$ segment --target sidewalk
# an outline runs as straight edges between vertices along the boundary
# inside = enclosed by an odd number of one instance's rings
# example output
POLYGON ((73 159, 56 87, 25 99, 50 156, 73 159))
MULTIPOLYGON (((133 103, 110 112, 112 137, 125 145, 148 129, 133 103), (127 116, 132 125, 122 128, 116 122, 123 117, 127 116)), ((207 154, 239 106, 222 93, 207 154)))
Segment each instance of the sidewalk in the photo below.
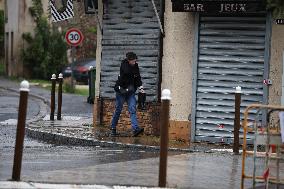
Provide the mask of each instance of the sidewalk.
POLYGON ((95 185, 82 185, 62 184, 46 184, 42 183, 26 182, 20 182, 4 181, 0 181, 0 188, 3 189, 9 189, 13 188, 22 189, 64 189, 160 189, 157 187, 149 187, 129 186, 115 186, 95 185))

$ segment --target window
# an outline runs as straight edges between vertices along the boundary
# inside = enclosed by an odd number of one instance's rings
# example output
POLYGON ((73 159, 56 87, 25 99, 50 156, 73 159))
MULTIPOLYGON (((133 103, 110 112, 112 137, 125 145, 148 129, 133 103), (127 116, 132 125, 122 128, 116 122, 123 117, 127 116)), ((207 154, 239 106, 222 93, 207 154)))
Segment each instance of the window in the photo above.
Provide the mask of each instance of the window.
POLYGON ((7 31, 5 34, 5 46, 6 44, 5 49, 5 57, 6 67, 8 65, 9 55, 8 51, 9 53, 9 34, 7 31))
POLYGON ((98 9, 98 0, 85 0, 84 3, 85 9, 85 13, 88 14, 95 14, 97 9, 98 9))
POLYGON ((5 10, 4 8, 5 14, 5 21, 7 24, 8 20, 8 9, 7 0, 4 0, 4 2, 5 10))
POLYGON ((14 34, 15 33, 11 32, 11 60, 14 60, 14 34))

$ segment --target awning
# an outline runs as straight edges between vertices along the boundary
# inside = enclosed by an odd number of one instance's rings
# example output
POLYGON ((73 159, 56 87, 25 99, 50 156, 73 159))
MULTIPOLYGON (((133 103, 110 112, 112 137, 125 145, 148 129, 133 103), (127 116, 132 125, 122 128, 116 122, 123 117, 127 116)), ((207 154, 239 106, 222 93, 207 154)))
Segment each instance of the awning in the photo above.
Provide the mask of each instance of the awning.
POLYGON ((198 12, 202 13, 223 14, 245 14, 263 12, 266 10, 265 7, 265 2, 262 0, 172 0, 172 11, 175 12, 198 12))

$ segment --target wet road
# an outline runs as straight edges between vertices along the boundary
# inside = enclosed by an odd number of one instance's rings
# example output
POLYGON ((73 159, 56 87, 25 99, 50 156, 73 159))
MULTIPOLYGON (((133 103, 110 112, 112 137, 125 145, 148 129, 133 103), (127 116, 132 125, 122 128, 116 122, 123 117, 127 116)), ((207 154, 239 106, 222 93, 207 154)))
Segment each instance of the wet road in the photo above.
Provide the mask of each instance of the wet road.
MULTIPOLYGON (((7 124, 14 123, 14 125, 18 117, 19 97, 19 93, 9 91, 1 89, 0 90, 0 124, 4 125, 7 124)), ((30 119, 34 117, 39 113, 40 109, 39 100, 33 98, 29 98, 28 101, 27 114, 27 118, 30 119)))
MULTIPOLYGON (((102 148, 98 146, 92 147, 88 147, 58 146, 37 141, 26 137, 24 143, 24 147, 22 167, 22 172, 21 176, 22 180, 34 180, 40 175, 46 172, 61 170, 72 170, 76 168, 80 168, 102 164, 135 160, 152 157, 158 157, 159 153, 155 152, 134 151, 118 149, 102 148)), ((0 88, 0 180, 6 180, 11 179, 13 162, 15 137, 16 135, 16 127, 18 114, 19 98, 19 93, 5 90, 0 88)), ((63 115, 84 116, 92 116, 92 106, 84 101, 86 97, 64 94, 64 101, 65 103, 62 108, 63 115)), ((35 117, 39 114, 41 100, 29 96, 28 102, 27 121, 35 117)), ((35 89, 38 94, 44 98, 48 98, 49 92, 41 89, 35 89)), ((43 182, 53 182, 55 177, 45 177, 40 179, 43 182)), ((61 181, 64 182, 75 182, 69 179, 61 181)), ((86 182, 91 183, 92 181, 87 179, 86 182)))
MULTIPOLYGON (((39 142, 26 138, 24 142, 25 146, 23 154, 22 172, 21 176, 22 180, 38 180, 39 175, 43 175, 47 172, 55 171, 59 170, 69 172, 75 169, 104 164, 134 160, 152 157, 158 157, 159 153, 155 152, 134 151, 122 149, 118 149, 102 148, 98 146, 94 147, 84 147, 62 146, 58 146, 39 142)), ((16 130, 16 126, 7 126, 0 126, 0 180, 7 180, 11 178, 12 172, 14 149, 14 138, 16 130)), ((51 176, 47 177, 41 177, 39 180, 43 182, 54 182, 56 177, 51 176)), ((71 183, 75 181, 75 180, 67 178, 60 181, 71 183)), ((90 177, 86 176, 85 182, 90 183, 94 182, 90 177)))

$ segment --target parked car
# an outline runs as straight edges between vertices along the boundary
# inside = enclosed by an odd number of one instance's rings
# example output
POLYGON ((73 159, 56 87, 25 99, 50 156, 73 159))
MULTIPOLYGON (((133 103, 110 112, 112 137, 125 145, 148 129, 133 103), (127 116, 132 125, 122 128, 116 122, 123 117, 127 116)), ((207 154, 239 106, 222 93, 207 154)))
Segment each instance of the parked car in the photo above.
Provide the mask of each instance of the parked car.
POLYGON ((64 78, 69 77, 70 77, 72 72, 71 67, 71 65, 68 65, 64 67, 63 68, 61 72, 62 73, 64 78))
MULTIPOLYGON (((84 84, 88 84, 88 73, 90 66, 95 67, 96 67, 96 60, 94 59, 85 59, 87 60, 83 60, 74 62, 73 70, 73 75, 76 81, 79 82, 83 82, 84 84)), ((65 66, 62 70, 63 77, 70 77, 72 72, 71 71, 71 65, 65 66)))

